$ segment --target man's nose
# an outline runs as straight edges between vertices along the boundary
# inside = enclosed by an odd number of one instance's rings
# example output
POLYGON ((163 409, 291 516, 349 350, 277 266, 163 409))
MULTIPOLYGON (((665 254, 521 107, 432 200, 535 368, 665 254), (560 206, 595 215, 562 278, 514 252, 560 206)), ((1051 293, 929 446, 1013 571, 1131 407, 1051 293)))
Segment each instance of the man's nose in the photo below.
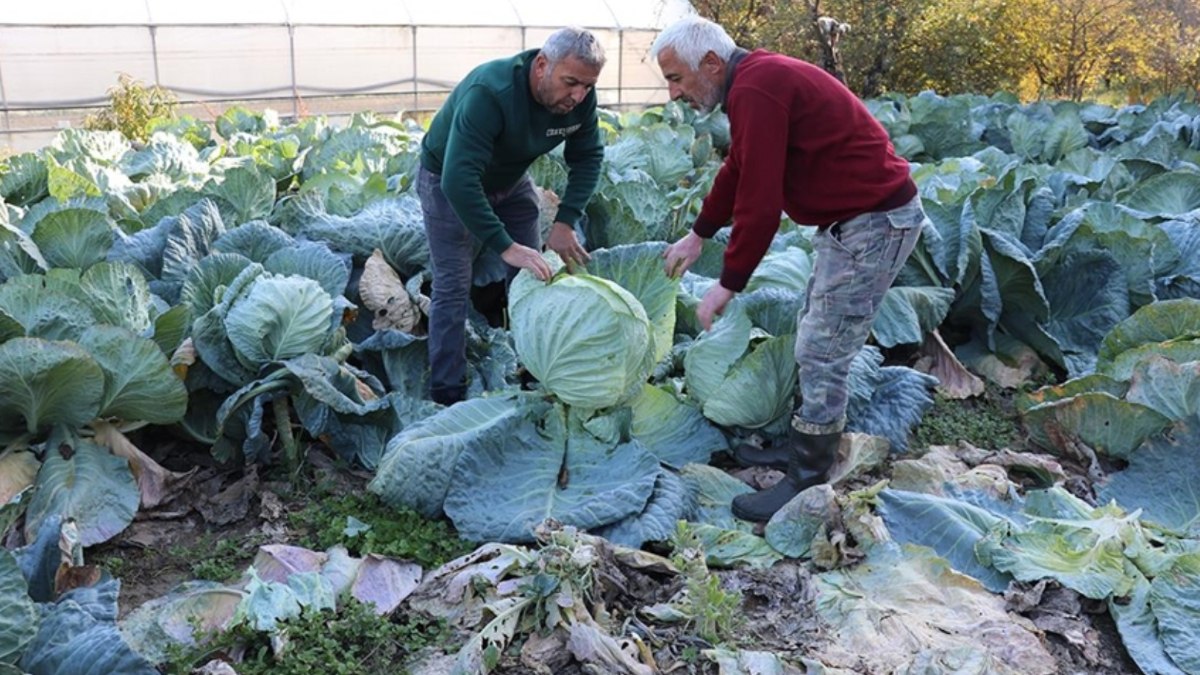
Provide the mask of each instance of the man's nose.
POLYGON ((683 93, 681 89, 677 84, 672 82, 668 84, 668 88, 669 96, 671 100, 677 100, 682 97, 683 93))

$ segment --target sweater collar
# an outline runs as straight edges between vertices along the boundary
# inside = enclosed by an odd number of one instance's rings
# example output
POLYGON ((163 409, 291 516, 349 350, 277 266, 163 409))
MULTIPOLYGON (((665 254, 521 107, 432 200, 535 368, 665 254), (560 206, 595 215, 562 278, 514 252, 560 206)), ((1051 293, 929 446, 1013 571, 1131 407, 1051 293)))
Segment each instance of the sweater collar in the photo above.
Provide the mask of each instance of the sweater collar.
POLYGON ((722 107, 727 109, 727 101, 730 89, 731 89, 736 69, 743 59, 749 54, 748 50, 741 48, 736 48, 728 60, 726 66, 726 75, 722 99, 722 107))

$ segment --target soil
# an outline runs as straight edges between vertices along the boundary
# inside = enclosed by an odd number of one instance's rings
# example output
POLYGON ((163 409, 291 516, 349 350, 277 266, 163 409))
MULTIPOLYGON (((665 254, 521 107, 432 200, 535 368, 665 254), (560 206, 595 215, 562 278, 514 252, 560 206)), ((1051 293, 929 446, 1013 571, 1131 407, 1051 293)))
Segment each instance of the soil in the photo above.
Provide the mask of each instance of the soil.
MULTIPOLYGON (((156 459, 173 469, 202 467, 177 497, 151 512, 140 512, 133 525, 115 539, 88 551, 88 562, 108 567, 121 579, 121 615, 173 589, 179 583, 197 578, 197 564, 217 550, 226 550, 219 569, 241 572, 251 563, 259 544, 295 543, 296 535, 287 525, 287 514, 305 508, 308 498, 289 489, 287 484, 264 480, 254 471, 224 471, 214 465, 204 449, 167 446, 156 459)), ((743 636, 737 641, 740 648, 772 652, 799 662, 808 652, 805 647, 823 639, 815 611, 810 565, 786 559, 769 569, 716 571, 724 589, 742 592, 743 636)), ((1059 674, 1134 674, 1140 672, 1127 654, 1106 607, 1052 584, 1021 588, 1009 605, 1044 631, 1044 645, 1057 661, 1059 674)), ((625 571, 625 584, 612 598, 614 615, 624 616, 626 630, 640 633, 650 644, 662 672, 716 674, 716 666, 697 654, 711 645, 680 630, 643 624, 632 610, 667 599, 675 589, 662 579, 625 571)), ((319 449, 312 450, 307 461, 324 481, 332 477, 347 491, 365 490, 366 475, 340 469, 319 449)), ((494 672, 513 675, 545 675, 545 667, 531 667, 521 660, 519 644, 512 647, 494 672)), ((1064 468, 1080 480, 1068 482, 1085 491, 1085 468, 1064 462, 1064 468)), ((575 664, 561 663, 551 671, 557 675, 587 672, 575 664)))

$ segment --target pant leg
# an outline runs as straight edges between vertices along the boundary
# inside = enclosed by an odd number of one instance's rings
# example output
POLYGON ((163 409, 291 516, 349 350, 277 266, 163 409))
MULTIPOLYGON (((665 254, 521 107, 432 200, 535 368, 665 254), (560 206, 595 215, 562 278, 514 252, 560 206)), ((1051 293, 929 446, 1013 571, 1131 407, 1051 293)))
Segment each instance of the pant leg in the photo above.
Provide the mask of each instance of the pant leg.
POLYGON ((889 211, 866 213, 820 231, 813 240, 816 261, 807 292, 807 303, 798 320, 795 356, 798 364, 801 404, 793 419, 793 427, 802 432, 816 434, 839 432, 844 428, 848 396, 848 377, 852 361, 866 342, 875 316, 885 294, 915 245, 926 219, 918 196, 905 205, 889 211))
MULTIPOLYGON (((527 174, 507 191, 489 195, 496 213, 509 235, 515 242, 536 250, 541 250, 539 199, 531 178, 527 174)), ((513 277, 519 272, 518 268, 508 267, 508 281, 511 282, 513 277)))
POLYGON ((431 371, 431 393, 435 401, 446 402, 464 398, 466 390, 465 322, 467 317, 472 279, 472 262, 478 242, 460 221, 441 189, 439 176, 421 167, 418 174, 417 191, 421 202, 430 255, 432 282, 428 347, 431 371))

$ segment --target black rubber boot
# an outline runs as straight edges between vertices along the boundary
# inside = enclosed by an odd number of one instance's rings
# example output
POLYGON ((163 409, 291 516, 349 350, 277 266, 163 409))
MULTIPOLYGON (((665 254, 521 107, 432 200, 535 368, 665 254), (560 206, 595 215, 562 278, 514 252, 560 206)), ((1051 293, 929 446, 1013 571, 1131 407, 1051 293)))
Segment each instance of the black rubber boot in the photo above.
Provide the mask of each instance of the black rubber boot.
POLYGON ((809 487, 825 483, 828 479, 828 473, 836 458, 841 433, 813 435, 792 431, 787 444, 778 446, 787 450, 789 455, 787 470, 783 479, 770 488, 751 494, 740 495, 734 498, 732 505, 733 514, 740 519, 751 521, 766 521, 795 496, 809 487))
POLYGON ((735 447, 732 454, 734 459, 739 465, 744 467, 765 466, 783 471, 787 468, 791 453, 790 448, 792 443, 785 441, 766 447, 761 447, 748 443, 742 443, 735 447))

